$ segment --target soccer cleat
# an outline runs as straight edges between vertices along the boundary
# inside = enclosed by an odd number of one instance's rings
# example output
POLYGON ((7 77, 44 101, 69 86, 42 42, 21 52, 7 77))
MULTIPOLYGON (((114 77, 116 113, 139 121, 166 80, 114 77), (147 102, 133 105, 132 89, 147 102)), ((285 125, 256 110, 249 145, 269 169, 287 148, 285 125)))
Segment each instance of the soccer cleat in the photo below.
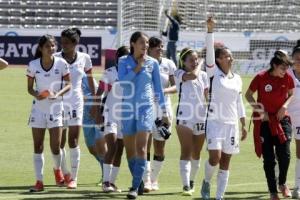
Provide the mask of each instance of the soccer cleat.
POLYGON ((64 186, 64 177, 62 172, 61 169, 53 169, 56 183, 57 186, 60 187, 64 186))
POLYGON ((157 181, 153 181, 155 182, 152 182, 151 188, 152 186, 152 191, 158 191, 159 190, 159 186, 157 181))
POLYGON ((121 193, 122 191, 123 190, 119 189, 118 188, 115 184, 111 183, 110 184, 111 188, 112 187, 114 192, 118 192, 121 193))
POLYGON ((144 191, 145 193, 149 193, 152 189, 152 185, 150 180, 149 180, 145 182, 144 185, 144 191))
POLYGON ((44 190, 44 187, 43 182, 38 180, 37 182, 36 180, 36 184, 28 190, 30 191, 28 192, 40 192, 44 190))
POLYGON ((64 185, 67 186, 69 186, 67 185, 71 182, 72 178, 71 180, 71 174, 69 173, 67 174, 65 174, 64 177, 64 185))
POLYGON ((67 185, 67 189, 76 189, 77 187, 77 181, 73 180, 71 180, 67 185))
POLYGON ((183 189, 182 196, 192 196, 192 192, 189 186, 184 186, 183 189))
POLYGON ((137 190, 132 188, 130 188, 129 192, 128 190, 127 198, 130 199, 136 199, 138 195, 137 190))
POLYGON ((294 188, 292 195, 292 198, 295 199, 300 199, 300 191, 298 187, 294 188))
POLYGON ((280 200, 280 199, 277 193, 271 193, 270 196, 270 200, 280 200))
POLYGON ((210 183, 205 181, 206 180, 203 180, 201 190, 201 196, 203 200, 209 200, 210 198, 210 183))
POLYGON ((113 186, 112 188, 109 182, 103 182, 102 187, 103 192, 108 193, 109 193, 114 191, 113 186))
POLYGON ((284 184, 285 185, 280 185, 279 188, 280 192, 281 190, 282 195, 284 198, 288 198, 292 196, 291 192, 288 187, 288 186, 284 184))
POLYGON ((194 192, 194 181, 190 181, 190 186, 191 192, 194 192))

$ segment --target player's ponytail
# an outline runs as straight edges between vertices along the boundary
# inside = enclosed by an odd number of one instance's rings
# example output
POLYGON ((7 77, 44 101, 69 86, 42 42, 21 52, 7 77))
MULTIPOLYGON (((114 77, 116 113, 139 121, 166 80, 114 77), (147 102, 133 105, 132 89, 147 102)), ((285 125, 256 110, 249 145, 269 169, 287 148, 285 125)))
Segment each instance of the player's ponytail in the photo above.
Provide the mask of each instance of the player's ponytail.
POLYGON ((115 58, 116 62, 116 66, 118 63, 118 59, 123 56, 127 55, 131 52, 129 52, 129 48, 126 46, 122 46, 118 48, 116 52, 115 58))
POLYGON ((75 44, 79 44, 80 40, 81 32, 78 28, 74 27, 72 27, 67 29, 66 29, 62 31, 61 36, 62 37, 68 38, 71 42, 75 44))
POLYGON ((295 54, 300 52, 300 40, 298 40, 296 46, 294 47, 292 52, 292 56, 296 55, 295 54))
POLYGON ((41 48, 45 45, 45 43, 51 40, 53 40, 56 44, 56 41, 54 37, 54 36, 47 34, 39 38, 38 45, 36 49, 36 50, 35 54, 34 59, 41 58, 42 56, 41 48))
POLYGON ((134 48, 132 44, 133 43, 135 43, 140 37, 144 36, 148 38, 148 37, 145 33, 138 31, 137 31, 133 33, 130 38, 130 54, 133 55, 134 53, 134 48))
POLYGON ((286 52, 285 52, 282 50, 278 50, 276 51, 275 51, 274 55, 270 62, 270 67, 269 72, 273 71, 274 69, 274 65, 280 65, 285 64, 283 65, 291 66, 293 64, 286 52))

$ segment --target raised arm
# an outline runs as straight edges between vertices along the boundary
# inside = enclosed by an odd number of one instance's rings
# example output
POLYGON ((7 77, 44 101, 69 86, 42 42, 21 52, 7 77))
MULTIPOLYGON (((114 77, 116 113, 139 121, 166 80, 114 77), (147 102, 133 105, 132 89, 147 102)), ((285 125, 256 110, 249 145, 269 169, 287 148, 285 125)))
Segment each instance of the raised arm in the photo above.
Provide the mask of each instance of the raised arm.
POLYGON ((214 75, 215 67, 215 62, 214 37, 213 32, 215 24, 215 22, 212 17, 209 17, 207 21, 207 27, 206 44, 206 71, 208 75, 208 77, 212 77, 214 75))

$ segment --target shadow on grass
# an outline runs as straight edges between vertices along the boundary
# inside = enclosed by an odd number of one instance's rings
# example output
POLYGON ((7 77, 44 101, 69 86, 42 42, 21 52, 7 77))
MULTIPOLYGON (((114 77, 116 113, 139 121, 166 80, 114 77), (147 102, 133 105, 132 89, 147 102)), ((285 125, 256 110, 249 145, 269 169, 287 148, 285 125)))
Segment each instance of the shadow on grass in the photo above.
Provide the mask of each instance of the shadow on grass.
MULTIPOLYGON (((267 197, 269 193, 268 192, 264 192, 261 191, 257 192, 226 192, 225 195, 225 199, 228 200, 244 200, 248 199, 255 200, 266 199, 266 195, 267 197), (240 196, 242 195, 246 195, 249 197, 234 197, 236 196, 240 196)), ((200 198, 193 198, 193 200, 202 200, 202 198, 198 197, 200 198)), ((211 198, 211 200, 215 200, 215 198, 211 198)))

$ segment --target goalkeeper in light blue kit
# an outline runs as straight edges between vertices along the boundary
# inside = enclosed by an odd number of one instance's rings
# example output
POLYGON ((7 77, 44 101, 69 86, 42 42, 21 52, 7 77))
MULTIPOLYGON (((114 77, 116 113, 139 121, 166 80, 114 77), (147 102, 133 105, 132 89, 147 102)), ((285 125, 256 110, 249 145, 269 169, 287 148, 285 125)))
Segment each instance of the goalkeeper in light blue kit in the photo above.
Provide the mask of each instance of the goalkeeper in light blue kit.
POLYGON ((146 164, 146 150, 149 134, 153 128, 154 120, 154 98, 156 98, 163 111, 163 116, 162 120, 164 124, 170 124, 165 105, 165 101, 160 79, 159 69, 159 65, 157 61, 147 55, 148 43, 148 38, 143 32, 134 32, 130 39, 130 54, 120 58, 118 75, 123 89, 122 115, 122 129, 124 144, 125 147, 130 171, 133 177, 132 185, 126 198, 133 199, 137 198, 138 192, 142 192, 142 179, 146 164))

